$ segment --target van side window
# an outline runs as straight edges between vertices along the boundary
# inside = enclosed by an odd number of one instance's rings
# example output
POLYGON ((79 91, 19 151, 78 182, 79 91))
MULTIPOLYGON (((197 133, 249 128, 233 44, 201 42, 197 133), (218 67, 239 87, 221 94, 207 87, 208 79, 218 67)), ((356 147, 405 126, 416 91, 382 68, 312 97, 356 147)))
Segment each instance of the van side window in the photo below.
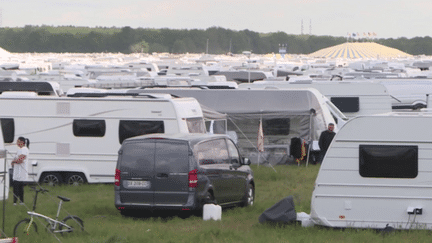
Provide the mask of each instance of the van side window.
POLYGON ((106 127, 105 120, 94 120, 80 119, 77 119, 73 120, 73 132, 74 136, 81 137, 102 137, 104 136, 106 131, 106 127))
POLYGON ((12 118, 2 118, 0 119, 2 130, 3 135, 4 143, 12 143, 14 139, 14 119, 12 118))
POLYGON ((186 121, 189 133, 206 133, 206 129, 205 124, 203 118, 187 118, 186 121))
POLYGON ((200 143, 194 146, 194 153, 196 160, 201 164, 199 165, 214 164, 218 164, 229 163, 228 151, 226 146, 225 139, 215 139, 217 140, 213 140, 200 143))
POLYGON ((385 145, 359 145, 359 172, 362 177, 394 178, 415 178, 418 174, 418 146, 385 145))
POLYGON ((164 125, 163 121, 153 121, 133 120, 120 120, 119 125, 119 139, 120 145, 126 139, 131 137, 148 134, 155 133, 164 133, 164 125))
POLYGON ((360 107, 359 106, 359 97, 331 97, 330 100, 341 112, 358 112, 360 107))
POLYGON ((229 152, 230 159, 232 164, 236 164, 240 163, 240 157, 237 149, 233 142, 231 140, 227 139, 228 150, 229 152))
POLYGON ((189 148, 188 143, 184 142, 157 142, 156 144, 155 165, 157 170, 165 172, 177 173, 188 172, 189 166, 189 148))

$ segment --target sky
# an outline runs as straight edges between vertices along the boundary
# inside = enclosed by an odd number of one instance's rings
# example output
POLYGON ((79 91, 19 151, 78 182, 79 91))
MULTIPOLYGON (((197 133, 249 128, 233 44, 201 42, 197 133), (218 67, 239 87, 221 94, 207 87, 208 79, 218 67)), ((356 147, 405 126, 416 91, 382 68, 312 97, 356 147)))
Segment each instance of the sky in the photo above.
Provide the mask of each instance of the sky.
POLYGON ((26 25, 77 26, 94 27, 98 26, 107 27, 155 28, 184 29, 206 29, 212 27, 219 27, 237 31, 246 29, 261 33, 284 32, 288 34, 301 34, 303 20, 303 33, 321 36, 340 36, 345 37, 350 33, 358 33, 363 37, 363 33, 376 32, 378 38, 407 38, 432 36, 432 16, 430 12, 432 8, 432 0, 278 0, 129 0, 21 0, 0 0, 1 18, 0 27, 22 27, 26 25))

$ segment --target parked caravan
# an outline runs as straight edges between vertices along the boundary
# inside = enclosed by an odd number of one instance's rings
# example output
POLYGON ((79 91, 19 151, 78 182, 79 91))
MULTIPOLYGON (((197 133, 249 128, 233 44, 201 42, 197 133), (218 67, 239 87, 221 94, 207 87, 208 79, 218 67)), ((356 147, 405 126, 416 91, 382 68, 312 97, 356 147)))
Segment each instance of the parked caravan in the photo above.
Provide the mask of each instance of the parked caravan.
POLYGON ((250 84, 246 83, 239 84, 239 89, 281 89, 304 88, 314 88, 316 89, 330 100, 346 117, 350 118, 361 115, 368 115, 391 112, 392 110, 392 99, 384 85, 368 81, 312 81, 312 79, 307 80, 303 79, 300 79, 296 81, 256 81, 250 84))
MULTIPOLYGON (((315 89, 307 88, 302 89, 270 90, 241 90, 237 89, 225 90, 191 89, 171 88, 144 88, 141 92, 152 93, 169 93, 176 96, 183 97, 193 97, 197 99, 200 104, 227 115, 228 121, 228 132, 236 134, 238 143, 242 154, 251 159, 252 163, 258 163, 260 157, 262 162, 268 162, 273 164, 290 163, 290 153, 291 138, 300 138, 306 141, 309 145, 318 140, 321 132, 326 129, 328 123, 336 123, 334 118, 326 103, 325 97, 315 89), (260 120, 262 120, 262 124, 264 137, 264 146, 265 150, 259 158, 256 143, 260 120)), ((137 92, 137 90, 130 90, 130 92, 137 92)))
POLYGON ((62 181, 72 184, 85 182, 94 183, 105 183, 114 182, 114 172, 118 151, 124 139, 135 136, 152 133, 205 133, 205 128, 202 111, 199 103, 194 98, 175 98, 167 94, 105 94, 92 91, 76 93, 70 90, 69 97, 41 96, 34 92, 16 92, 4 91, 0 96, 0 117, 5 133, 4 138, 6 149, 13 154, 17 149, 15 143, 18 136, 23 136, 31 140, 31 158, 33 162, 28 169, 30 180, 54 184, 62 181))
POLYGON ((18 82, 10 81, 0 81, 0 94, 4 92, 12 91, 19 92, 30 92, 35 95, 42 96, 60 96, 63 94, 63 90, 60 87, 59 83, 55 82, 41 81, 22 81, 18 82))
POLYGON ((315 224, 332 227, 373 228, 379 228, 392 227, 398 229, 432 229, 432 202, 430 194, 432 187, 432 141, 431 134, 432 112, 409 112, 403 113, 395 112, 371 116, 362 116, 351 119, 341 128, 334 138, 321 165, 315 184, 315 188, 312 195, 311 210, 311 219, 315 224))
POLYGON ((426 98, 426 94, 432 94, 432 79, 420 78, 404 78, 392 79, 389 78, 385 79, 375 79, 374 82, 378 82, 384 85, 388 91, 390 95, 394 98, 392 102, 392 108, 396 110, 397 109, 412 109, 416 110, 421 108, 425 108, 427 103, 426 98))

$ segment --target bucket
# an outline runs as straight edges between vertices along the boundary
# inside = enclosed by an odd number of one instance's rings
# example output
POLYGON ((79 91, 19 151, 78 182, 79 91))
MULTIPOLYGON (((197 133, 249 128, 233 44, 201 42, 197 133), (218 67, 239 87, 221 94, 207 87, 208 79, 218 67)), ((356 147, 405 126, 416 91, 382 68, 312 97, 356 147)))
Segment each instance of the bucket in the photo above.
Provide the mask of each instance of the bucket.
POLYGON ((212 204, 205 204, 203 208, 203 220, 211 220, 209 219, 217 220, 221 220, 222 210, 221 206, 212 204))
POLYGON ((312 220, 311 219, 310 215, 307 214, 303 212, 299 213, 297 213, 297 221, 301 221, 302 228, 303 227, 310 227, 314 226, 314 224, 312 220))

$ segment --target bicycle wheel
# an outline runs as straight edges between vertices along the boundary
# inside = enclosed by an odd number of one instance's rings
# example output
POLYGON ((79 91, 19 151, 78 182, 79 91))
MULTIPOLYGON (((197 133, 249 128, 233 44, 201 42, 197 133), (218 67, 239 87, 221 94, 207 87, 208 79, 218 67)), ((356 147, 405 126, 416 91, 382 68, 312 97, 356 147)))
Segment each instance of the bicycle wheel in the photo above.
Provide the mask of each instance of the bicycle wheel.
POLYGON ((64 234, 65 232, 70 233, 74 231, 76 232, 80 232, 84 231, 84 225, 82 220, 77 216, 71 216, 71 215, 66 217, 61 221, 72 228, 69 228, 63 225, 59 225, 59 231, 64 230, 66 231, 60 233, 64 234))
POLYGON ((34 221, 30 225, 30 222, 31 220, 27 218, 23 220, 22 220, 16 224, 15 228, 14 229, 14 237, 18 237, 18 239, 28 238, 35 237, 33 236, 37 234, 37 227, 34 221))

